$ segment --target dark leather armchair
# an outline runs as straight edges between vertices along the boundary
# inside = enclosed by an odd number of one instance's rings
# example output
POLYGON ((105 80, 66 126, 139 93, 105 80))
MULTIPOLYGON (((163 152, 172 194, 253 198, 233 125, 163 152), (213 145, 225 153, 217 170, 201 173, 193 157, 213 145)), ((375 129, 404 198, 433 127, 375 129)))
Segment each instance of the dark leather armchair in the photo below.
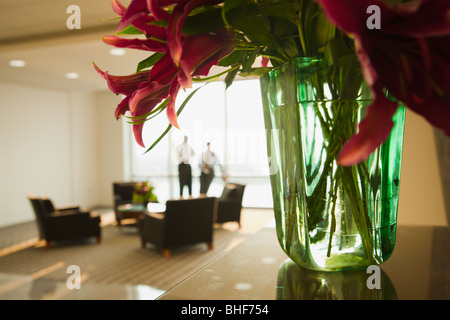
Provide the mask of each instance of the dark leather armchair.
POLYGON ((233 183, 228 183, 225 187, 221 196, 218 202, 218 209, 216 222, 218 223, 233 222, 237 222, 239 225, 239 229, 241 226, 241 215, 242 203, 245 187, 245 185, 233 183))
POLYGON ((90 212, 80 210, 78 206, 59 208, 55 208, 52 201, 47 198, 36 197, 29 194, 28 198, 31 204, 36 217, 40 239, 46 241, 46 248, 49 249, 53 241, 69 240, 92 237, 96 237, 98 244, 101 240, 101 236, 100 217, 91 217, 90 212))
POLYGON ((162 251, 163 256, 167 258, 170 257, 170 251, 172 248, 205 242, 210 250, 213 249, 213 227, 214 217, 216 209, 217 199, 213 197, 204 198, 181 200, 171 200, 166 202, 166 211, 161 214, 146 213, 140 220, 139 229, 142 245, 145 249, 147 243, 153 244, 157 249, 162 251))
POLYGON ((124 204, 128 204, 132 202, 134 187, 135 189, 136 182, 114 182, 113 185, 113 193, 114 199, 113 197, 114 204, 113 202, 114 208, 116 221, 119 227, 120 226, 122 225, 121 219, 119 213, 117 209, 120 205, 124 204))

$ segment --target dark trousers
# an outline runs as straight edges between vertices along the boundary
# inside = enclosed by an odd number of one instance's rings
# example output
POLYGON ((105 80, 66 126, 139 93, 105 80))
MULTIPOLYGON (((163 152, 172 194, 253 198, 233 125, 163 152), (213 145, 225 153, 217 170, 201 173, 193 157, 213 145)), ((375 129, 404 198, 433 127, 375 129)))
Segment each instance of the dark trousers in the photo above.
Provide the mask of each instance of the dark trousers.
POLYGON ((209 173, 207 173, 201 172, 200 179, 200 194, 206 194, 215 175, 214 171, 210 169, 209 173))
POLYGON ((178 167, 179 175, 180 192, 180 196, 184 195, 183 194, 184 187, 187 186, 188 188, 188 192, 191 197, 192 193, 192 177, 191 166, 190 164, 180 163, 178 167))

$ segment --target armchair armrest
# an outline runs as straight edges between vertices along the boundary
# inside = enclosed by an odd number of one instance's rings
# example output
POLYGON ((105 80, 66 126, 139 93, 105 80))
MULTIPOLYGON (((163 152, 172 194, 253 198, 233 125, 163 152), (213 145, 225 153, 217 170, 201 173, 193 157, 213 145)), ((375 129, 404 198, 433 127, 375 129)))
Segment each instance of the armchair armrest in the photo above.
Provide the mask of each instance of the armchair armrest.
POLYGON ((118 202, 122 201, 122 199, 121 195, 114 195, 114 201, 115 203, 118 202))
POLYGON ((56 211, 73 211, 77 210, 80 211, 80 207, 75 205, 73 206, 60 207, 56 208, 56 211))
POLYGON ((141 218, 140 225, 140 234, 143 245, 147 242, 153 243, 157 246, 161 246, 163 238, 164 230, 164 215, 159 213, 149 213, 151 214, 146 214, 141 218))
POLYGON ((75 211, 70 211, 66 210, 68 211, 57 211, 53 212, 50 216, 44 217, 45 220, 56 220, 60 221, 63 220, 70 221, 70 220, 74 222, 77 221, 88 220, 90 217, 90 212, 85 212, 74 210, 75 211))
POLYGON ((70 209, 62 210, 58 209, 51 213, 49 217, 63 216, 76 215, 82 214, 86 214, 90 215, 90 212, 82 211, 81 211, 78 209, 70 209))
POLYGON ((164 214, 162 213, 154 212, 150 212, 145 215, 148 216, 152 218, 153 219, 161 220, 164 219, 164 214))
POLYGON ((85 228, 89 224, 90 216, 90 212, 76 212, 74 215, 68 212, 63 213, 54 213, 51 215, 44 217, 43 221, 44 225, 51 230, 60 230, 57 232, 70 232, 75 229, 80 228, 85 228))
POLYGON ((218 208, 219 206, 220 211, 224 211, 240 209, 239 208, 243 206, 239 200, 221 200, 223 201, 219 201, 218 208))
POLYGON ((216 219, 216 222, 221 223, 231 221, 240 221, 242 204, 239 200, 225 200, 223 201, 219 201, 216 219))

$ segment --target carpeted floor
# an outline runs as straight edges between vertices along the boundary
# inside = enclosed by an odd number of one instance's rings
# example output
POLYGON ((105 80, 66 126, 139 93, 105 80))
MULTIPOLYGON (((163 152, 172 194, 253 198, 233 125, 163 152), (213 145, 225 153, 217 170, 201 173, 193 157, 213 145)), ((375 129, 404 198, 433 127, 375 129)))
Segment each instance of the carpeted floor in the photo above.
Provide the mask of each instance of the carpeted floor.
POLYGON ((80 268, 82 283, 89 283, 123 285, 146 285, 163 290, 168 290, 210 262, 219 257, 262 227, 273 218, 273 211, 262 209, 243 209, 242 216, 242 229, 238 228, 236 223, 228 223, 216 227, 214 233, 214 250, 208 250, 206 244, 185 247, 173 250, 171 258, 165 259, 153 247, 142 248, 136 230, 132 228, 120 229, 112 223, 111 213, 102 215, 102 241, 99 245, 93 240, 84 242, 60 244, 49 250, 45 250, 42 243, 38 243, 36 238, 23 239, 27 233, 33 232, 29 224, 23 225, 22 228, 30 228, 21 234, 18 227, 14 229, 17 238, 15 244, 3 231, 0 246, 0 273, 14 275, 24 275, 45 280, 67 281, 68 276, 67 267, 74 264, 80 268))

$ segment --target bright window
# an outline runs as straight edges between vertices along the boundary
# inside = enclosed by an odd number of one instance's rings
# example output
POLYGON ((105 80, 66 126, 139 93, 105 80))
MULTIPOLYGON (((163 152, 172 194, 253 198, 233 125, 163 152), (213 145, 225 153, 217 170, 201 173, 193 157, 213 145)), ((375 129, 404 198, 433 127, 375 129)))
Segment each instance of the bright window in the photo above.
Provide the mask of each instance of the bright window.
MULTIPOLYGON (((246 178, 259 179, 259 185, 268 183, 268 171, 265 134, 259 80, 236 81, 226 91, 224 82, 218 81, 206 85, 194 83, 193 88, 179 92, 176 105, 177 110, 192 91, 201 87, 192 97, 178 118, 180 129, 172 128, 153 150, 144 154, 146 149, 142 148, 135 143, 133 135, 129 137, 132 151, 131 160, 131 175, 133 180, 163 178, 172 178, 174 185, 169 188, 172 196, 176 196, 178 170, 177 172, 178 161, 175 151, 177 146, 182 142, 185 135, 189 137, 189 142, 195 153, 192 163, 193 176, 197 177, 200 173, 199 166, 201 154, 205 149, 207 142, 211 142, 211 148, 217 155, 219 160, 226 170, 229 179, 238 178, 245 182, 246 178)), ((144 125, 143 138, 146 145, 150 146, 169 125, 164 111, 156 118, 151 120, 144 125)), ((216 175, 220 175, 220 170, 216 170, 216 175)))

